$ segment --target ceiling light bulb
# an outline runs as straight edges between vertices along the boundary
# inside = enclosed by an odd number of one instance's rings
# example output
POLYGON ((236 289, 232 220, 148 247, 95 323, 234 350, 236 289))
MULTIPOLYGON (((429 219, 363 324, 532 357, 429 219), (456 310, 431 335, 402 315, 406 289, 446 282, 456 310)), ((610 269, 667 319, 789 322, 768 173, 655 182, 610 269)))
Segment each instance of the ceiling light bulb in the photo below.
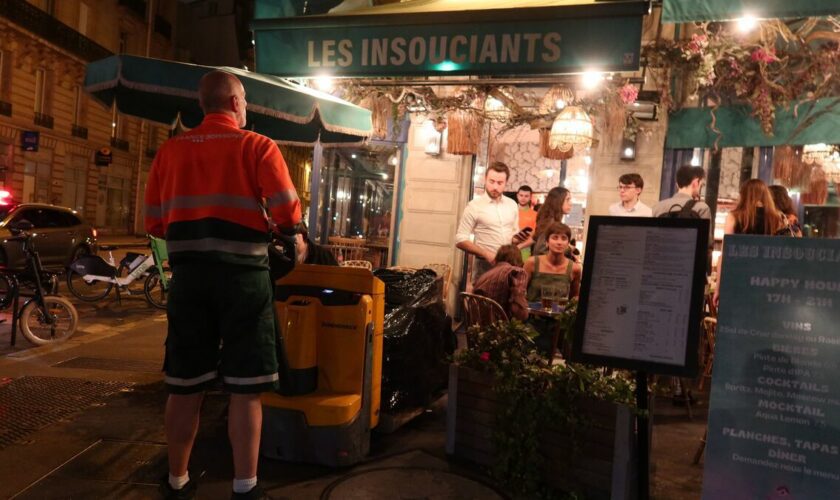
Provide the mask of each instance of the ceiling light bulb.
POLYGON ((567 104, 565 100, 563 99, 557 99, 555 103, 556 108, 559 110, 561 110, 565 108, 567 104))
POLYGON ((382 173, 381 175, 384 180, 388 180, 388 176, 389 177, 387 173, 382 173))
POLYGON ((357 156, 354 152, 352 155, 351 153, 351 158, 354 159, 358 158, 357 157, 357 156))
POLYGON ((315 79, 314 82, 316 88, 324 92, 332 92, 334 88, 334 80, 332 77, 324 76, 320 76, 315 79))
POLYGON ((581 80, 585 88, 589 89, 593 89, 599 85, 604 78, 603 74, 596 71, 587 71, 582 74, 581 80))
POLYGON ((746 14, 742 17, 737 19, 736 23, 739 31, 743 33, 747 33, 753 30, 758 24, 758 19, 754 15, 750 14, 746 14))

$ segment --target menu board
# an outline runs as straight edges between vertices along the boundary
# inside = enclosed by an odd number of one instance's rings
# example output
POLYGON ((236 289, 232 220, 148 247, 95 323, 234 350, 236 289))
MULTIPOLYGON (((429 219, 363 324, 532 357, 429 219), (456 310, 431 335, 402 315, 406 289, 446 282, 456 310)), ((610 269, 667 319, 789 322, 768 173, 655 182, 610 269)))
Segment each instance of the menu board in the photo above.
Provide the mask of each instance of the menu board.
POLYGON ((745 236, 726 236, 724 247, 720 305, 715 352, 702 498, 819 499, 838 498, 840 491, 840 298, 840 240, 745 236))
POLYGON ((691 376, 696 371, 698 334, 701 316, 708 232, 708 220, 610 217, 592 217, 590 221, 572 360, 657 373, 691 376))

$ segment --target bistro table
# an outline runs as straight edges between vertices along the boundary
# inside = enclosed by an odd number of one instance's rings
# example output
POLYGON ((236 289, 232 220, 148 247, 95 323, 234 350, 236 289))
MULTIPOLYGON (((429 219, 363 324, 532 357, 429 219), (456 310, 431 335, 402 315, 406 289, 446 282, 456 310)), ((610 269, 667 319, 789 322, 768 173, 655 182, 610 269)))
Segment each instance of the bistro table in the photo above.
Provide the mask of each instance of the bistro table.
POLYGON ((554 333, 549 352, 549 360, 553 360, 556 353, 559 342, 563 332, 560 320, 564 312, 564 306, 555 306, 552 310, 548 310, 543 307, 541 302, 529 302, 529 316, 552 320, 554 333))

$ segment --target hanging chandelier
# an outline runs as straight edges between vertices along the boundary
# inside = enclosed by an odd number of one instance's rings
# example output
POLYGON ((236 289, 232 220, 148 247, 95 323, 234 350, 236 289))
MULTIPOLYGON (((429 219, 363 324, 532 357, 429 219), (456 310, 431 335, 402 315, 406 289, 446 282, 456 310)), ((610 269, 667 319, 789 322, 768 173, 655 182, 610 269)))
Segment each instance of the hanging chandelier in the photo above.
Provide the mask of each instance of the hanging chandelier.
POLYGON ((549 146, 553 149, 557 149, 561 151, 568 151, 573 148, 578 150, 582 150, 591 147, 593 136, 593 126, 590 116, 580 106, 566 106, 558 115, 552 125, 549 137, 549 146))

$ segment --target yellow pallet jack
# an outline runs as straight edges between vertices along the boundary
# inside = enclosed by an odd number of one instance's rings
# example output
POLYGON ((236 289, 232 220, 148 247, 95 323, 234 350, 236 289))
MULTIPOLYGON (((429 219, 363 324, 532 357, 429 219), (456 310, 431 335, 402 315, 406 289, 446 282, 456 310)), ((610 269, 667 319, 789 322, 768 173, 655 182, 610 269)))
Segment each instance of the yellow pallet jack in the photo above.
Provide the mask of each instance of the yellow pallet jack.
POLYGON ((357 463, 369 453, 370 432, 379 422, 381 390, 385 284, 366 269, 329 266, 299 265, 276 283, 275 300, 280 336, 288 368, 281 371, 281 387, 278 393, 268 393, 262 396, 263 416, 261 452, 264 456, 283 460, 341 466, 357 463))

